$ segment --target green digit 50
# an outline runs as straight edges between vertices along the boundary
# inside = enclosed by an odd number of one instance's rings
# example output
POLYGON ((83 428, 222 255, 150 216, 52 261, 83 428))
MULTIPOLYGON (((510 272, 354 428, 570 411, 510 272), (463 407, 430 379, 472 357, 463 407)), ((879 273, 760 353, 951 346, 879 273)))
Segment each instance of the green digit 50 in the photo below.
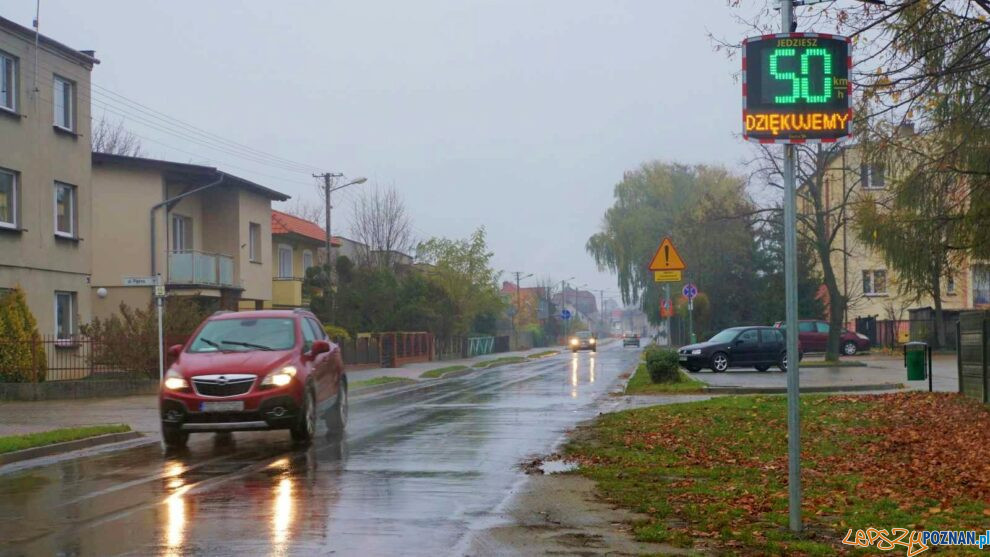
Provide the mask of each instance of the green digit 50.
POLYGON ((776 48, 770 56, 769 61, 769 71, 771 76, 778 80, 791 82, 791 90, 789 95, 779 95, 774 97, 774 102, 778 104, 793 104, 803 99, 810 104, 820 104, 828 102, 833 94, 830 86, 832 81, 832 57, 826 48, 810 48, 805 50, 799 59, 800 73, 780 71, 778 59, 797 56, 796 49, 792 48, 776 48), (810 68, 810 61, 811 57, 821 57, 823 64, 823 91, 819 94, 811 94, 808 75, 810 68))

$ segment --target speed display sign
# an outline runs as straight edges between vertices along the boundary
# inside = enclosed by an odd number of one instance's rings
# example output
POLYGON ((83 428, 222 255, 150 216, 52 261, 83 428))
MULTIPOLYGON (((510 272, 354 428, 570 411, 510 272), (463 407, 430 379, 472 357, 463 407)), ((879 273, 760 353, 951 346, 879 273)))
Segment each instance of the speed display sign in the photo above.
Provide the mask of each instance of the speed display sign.
POLYGON ((809 33, 784 33, 746 39, 743 43, 743 126, 745 139, 767 143, 830 142, 850 135, 851 123, 849 70, 851 66, 849 38, 832 35, 809 33))

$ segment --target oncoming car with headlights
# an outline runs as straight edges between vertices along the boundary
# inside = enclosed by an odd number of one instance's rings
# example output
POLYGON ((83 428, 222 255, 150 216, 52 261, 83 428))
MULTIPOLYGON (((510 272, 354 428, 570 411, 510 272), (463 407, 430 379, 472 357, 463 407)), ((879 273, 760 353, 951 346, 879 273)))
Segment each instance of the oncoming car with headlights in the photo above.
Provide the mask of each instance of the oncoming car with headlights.
POLYGON ((581 350, 589 350, 593 352, 597 352, 597 340, 591 331, 579 331, 570 340, 570 349, 574 352, 581 350))
POLYGON ((160 391, 160 414, 163 439, 167 447, 184 447, 190 433, 288 429, 294 441, 307 442, 315 435, 318 417, 322 416, 331 434, 342 434, 347 422, 347 383, 339 347, 329 339, 315 315, 305 310, 265 310, 242 312, 218 312, 203 322, 185 345, 176 345, 169 348, 169 356, 175 360, 166 373, 160 391))

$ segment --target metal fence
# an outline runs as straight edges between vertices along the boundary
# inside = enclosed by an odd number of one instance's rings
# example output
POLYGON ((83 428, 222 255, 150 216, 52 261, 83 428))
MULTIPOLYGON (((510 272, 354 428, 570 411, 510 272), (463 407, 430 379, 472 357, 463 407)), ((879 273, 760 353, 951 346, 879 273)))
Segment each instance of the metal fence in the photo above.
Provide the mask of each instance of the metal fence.
POLYGON ((353 366, 360 365, 380 365, 381 359, 380 343, 378 337, 373 335, 365 335, 346 340, 340 339, 333 339, 340 346, 344 364, 353 366))
POLYGON ((102 345, 96 340, 81 336, 69 338, 58 338, 54 336, 42 336, 38 340, 17 341, 0 339, 0 362, 3 362, 0 371, 0 382, 30 382, 75 380, 101 376, 108 377, 120 375, 123 371, 111 362, 101 361, 102 345))

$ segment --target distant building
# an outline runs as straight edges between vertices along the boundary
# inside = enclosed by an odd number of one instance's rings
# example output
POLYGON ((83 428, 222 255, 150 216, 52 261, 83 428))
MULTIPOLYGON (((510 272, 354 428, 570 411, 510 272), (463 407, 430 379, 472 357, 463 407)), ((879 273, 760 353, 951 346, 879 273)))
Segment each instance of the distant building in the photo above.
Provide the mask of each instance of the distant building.
MULTIPOLYGON (((326 231, 316 223, 281 211, 271 210, 271 217, 273 274, 272 279, 272 295, 271 306, 277 308, 291 308, 308 306, 309 301, 303 297, 303 281, 309 268, 319 263, 318 256, 325 253, 326 231)), ((338 238, 334 238, 331 245, 339 249, 341 243, 338 238)))

